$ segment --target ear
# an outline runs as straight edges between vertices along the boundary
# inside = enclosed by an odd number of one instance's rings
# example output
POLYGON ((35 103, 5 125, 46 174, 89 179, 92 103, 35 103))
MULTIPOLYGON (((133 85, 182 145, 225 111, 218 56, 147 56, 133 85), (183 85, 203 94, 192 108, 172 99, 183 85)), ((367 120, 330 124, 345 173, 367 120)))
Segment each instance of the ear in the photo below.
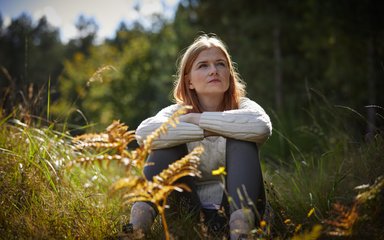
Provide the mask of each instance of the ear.
POLYGON ((191 83, 189 75, 187 75, 185 79, 186 80, 186 84, 187 84, 189 89, 191 90, 195 89, 192 83, 191 83))

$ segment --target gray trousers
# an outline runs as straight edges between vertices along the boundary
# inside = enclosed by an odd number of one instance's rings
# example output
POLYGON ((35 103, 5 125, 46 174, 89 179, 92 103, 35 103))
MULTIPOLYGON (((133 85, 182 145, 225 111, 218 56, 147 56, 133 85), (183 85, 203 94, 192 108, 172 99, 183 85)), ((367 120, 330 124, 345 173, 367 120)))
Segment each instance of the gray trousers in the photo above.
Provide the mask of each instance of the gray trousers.
MULTIPOLYGON (((258 147, 255 143, 227 138, 226 145, 226 191, 231 198, 234 204, 229 205, 227 200, 228 196, 223 197, 222 205, 226 210, 226 212, 230 214, 239 208, 246 207, 254 211, 255 215, 260 217, 264 213, 266 200, 262 174, 259 157, 258 147), (238 192, 243 196, 244 200, 242 201, 238 192)), ((186 143, 175 147, 153 150, 147 160, 148 165, 144 169, 144 175, 148 180, 152 180, 153 176, 158 174, 172 163, 188 154, 186 143)), ((195 178, 188 176, 179 179, 179 182, 186 184, 193 191, 189 192, 185 191, 181 193, 174 192, 174 197, 179 198, 184 198, 187 202, 190 211, 197 212, 201 210, 200 202, 196 191, 195 178)))

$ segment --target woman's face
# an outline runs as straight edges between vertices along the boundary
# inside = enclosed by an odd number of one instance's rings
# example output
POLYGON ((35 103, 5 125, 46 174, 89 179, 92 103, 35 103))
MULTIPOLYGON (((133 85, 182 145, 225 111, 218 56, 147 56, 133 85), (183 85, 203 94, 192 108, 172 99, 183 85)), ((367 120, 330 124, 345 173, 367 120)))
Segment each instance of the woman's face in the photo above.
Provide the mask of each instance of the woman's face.
POLYGON ((230 78, 230 74, 229 65, 223 52, 219 48, 215 47, 212 47, 202 51, 197 57, 193 63, 191 70, 187 77, 189 89, 196 91, 198 97, 215 96, 213 97, 222 96, 228 90, 229 86, 230 78))

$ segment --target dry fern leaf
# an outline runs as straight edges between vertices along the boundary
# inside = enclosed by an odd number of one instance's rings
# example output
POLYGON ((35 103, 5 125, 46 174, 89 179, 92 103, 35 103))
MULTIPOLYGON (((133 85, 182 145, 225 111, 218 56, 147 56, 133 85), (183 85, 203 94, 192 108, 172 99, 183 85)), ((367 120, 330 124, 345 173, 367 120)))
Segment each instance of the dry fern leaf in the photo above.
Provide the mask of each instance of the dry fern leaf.
POLYGON ((160 206, 171 192, 175 190, 180 192, 184 190, 190 191, 190 188, 184 184, 174 184, 177 180, 185 176, 195 176, 199 177, 201 174, 198 168, 200 161, 199 157, 203 151, 203 146, 198 146, 187 155, 181 159, 171 164, 159 174, 153 177, 153 181, 148 181, 144 178, 131 178, 119 180, 113 187, 113 190, 122 189, 123 187, 126 192, 123 196, 124 204, 131 203, 137 201, 149 201, 153 203, 157 206, 160 206))
POLYGON ((148 183, 144 189, 140 189, 136 188, 136 189, 128 193, 123 196, 124 202, 124 204, 128 204, 133 202, 142 201, 148 201, 153 203, 157 206, 161 206, 162 204, 171 192, 175 190, 178 191, 183 191, 181 190, 183 189, 176 185, 171 185, 167 186, 163 185, 159 185, 153 182, 146 182, 148 183))
POLYGON ((121 153, 127 146, 131 142, 135 139, 134 131, 128 131, 128 126, 122 123, 118 120, 114 120, 107 128, 105 133, 93 134, 84 134, 76 137, 71 141, 75 144, 75 148, 78 150, 89 148, 94 148, 98 149, 102 148, 111 149, 117 149, 121 153))
POLYGON ((144 144, 138 148, 132 153, 135 154, 134 160, 135 158, 140 166, 137 167, 144 167, 147 157, 151 151, 153 141, 158 138, 163 134, 166 134, 168 129, 169 125, 175 127, 178 122, 179 122, 178 117, 183 114, 184 114, 188 111, 187 110, 191 108, 190 106, 182 106, 176 111, 172 114, 172 116, 157 129, 152 133, 146 137, 145 141, 144 139, 144 144))
POLYGON ((203 153, 204 150, 202 146, 197 146, 199 147, 194 148, 190 153, 181 159, 169 165, 170 166, 154 177, 154 181, 163 184, 168 185, 172 185, 176 181, 181 178, 185 176, 194 176, 201 177, 201 173, 198 169, 199 163, 200 165, 200 160, 199 156, 203 153))
POLYGON ((172 114, 170 118, 151 134, 147 136, 145 140, 144 139, 144 144, 140 150, 139 155, 147 155, 150 151, 152 144, 152 142, 162 134, 166 134, 167 131, 169 126, 176 127, 176 124, 179 123, 178 117, 181 115, 186 113, 188 109, 192 109, 191 108, 190 106, 182 106, 172 114))
POLYGON ((130 177, 126 178, 122 178, 113 183, 113 184, 110 189, 110 192, 113 193, 119 190, 124 189, 127 191, 128 191, 133 188, 140 188, 146 185, 146 179, 141 177, 130 177))

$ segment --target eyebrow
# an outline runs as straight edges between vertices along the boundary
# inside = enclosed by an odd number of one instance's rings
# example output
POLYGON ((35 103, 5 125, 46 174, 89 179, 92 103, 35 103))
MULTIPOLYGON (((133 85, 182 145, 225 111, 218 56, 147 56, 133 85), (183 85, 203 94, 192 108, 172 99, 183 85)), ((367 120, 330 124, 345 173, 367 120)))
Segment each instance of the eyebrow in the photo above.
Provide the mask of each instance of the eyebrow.
MULTIPOLYGON (((195 64, 197 65, 207 63, 209 62, 205 60, 201 61, 200 61, 195 64)), ((226 62, 224 63, 228 62, 224 59, 220 58, 220 59, 215 60, 215 62, 226 62)))

